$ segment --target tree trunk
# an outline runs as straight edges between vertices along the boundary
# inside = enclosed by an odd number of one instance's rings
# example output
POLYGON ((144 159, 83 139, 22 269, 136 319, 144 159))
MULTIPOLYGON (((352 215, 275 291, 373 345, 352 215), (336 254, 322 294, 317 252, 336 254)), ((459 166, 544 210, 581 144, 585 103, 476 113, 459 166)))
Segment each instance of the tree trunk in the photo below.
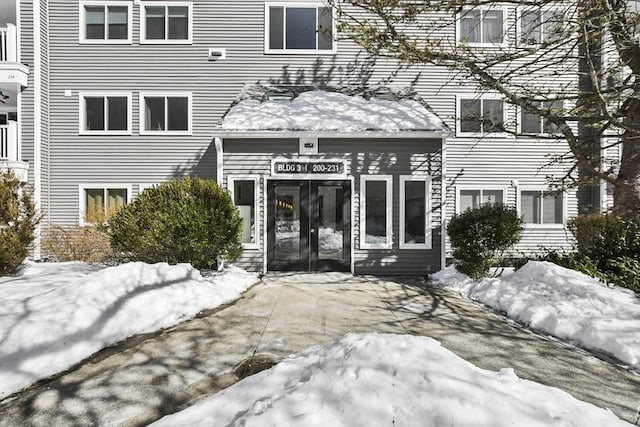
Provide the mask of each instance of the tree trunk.
POLYGON ((628 124, 629 128, 624 132, 622 143, 622 152, 620 168, 616 182, 614 186, 614 203, 613 214, 625 218, 633 218, 640 219, 640 100, 634 100, 627 114, 628 124))

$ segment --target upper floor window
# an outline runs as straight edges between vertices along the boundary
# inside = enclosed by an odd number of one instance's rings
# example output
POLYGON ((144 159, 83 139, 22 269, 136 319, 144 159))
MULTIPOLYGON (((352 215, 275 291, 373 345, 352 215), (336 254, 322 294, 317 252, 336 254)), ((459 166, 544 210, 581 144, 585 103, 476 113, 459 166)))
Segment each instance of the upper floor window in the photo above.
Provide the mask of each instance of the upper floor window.
POLYGON ((554 40, 562 30, 563 22, 564 18, 562 12, 557 10, 545 10, 538 9, 534 10, 529 10, 521 12, 519 23, 519 42, 524 45, 535 45, 554 40))
POLYGON ((192 40, 192 4, 184 2, 146 2, 141 5, 141 30, 140 43, 160 43, 189 44, 192 40))
POLYGON ((131 94, 126 92, 81 92, 79 95, 80 105, 79 109, 80 113, 80 123, 79 130, 81 134, 122 134, 126 135, 131 133, 131 94))
POLYGON ((191 93, 186 93, 149 92, 140 94, 140 134, 159 133, 177 133, 190 134, 191 130, 191 93))
POLYGON ((267 3, 265 7, 265 53, 312 53, 325 52, 330 53, 335 51, 335 44, 333 14, 332 8, 326 7, 321 3, 267 3))
MULTIPOLYGON (((537 114, 528 112, 524 110, 521 110, 520 115, 520 132, 524 134, 546 134, 551 135, 558 134, 559 130, 557 125, 537 114)), ((531 103, 536 107, 553 111, 562 111, 562 101, 543 101, 545 102, 535 101, 531 103)))
POLYGON ((458 188, 458 195, 456 212, 461 213, 467 210, 476 208, 485 203, 504 203, 504 189, 480 189, 458 188))
POLYGON ((119 2, 111 1, 107 2, 91 1, 81 1, 80 6, 80 41, 87 43, 131 43, 131 2, 119 2))
POLYGON ((539 190, 522 190, 520 193, 520 199, 519 210, 524 219, 526 224, 563 224, 564 220, 564 200, 563 193, 550 192, 539 190))
POLYGON ((458 42, 473 45, 498 45, 504 42, 505 25, 504 9, 477 8, 465 10, 460 13, 458 21, 458 42))
POLYGON ((478 134, 497 133, 504 131, 505 119, 504 103, 501 99, 489 98, 474 98, 470 99, 460 98, 458 108, 458 133, 478 134))

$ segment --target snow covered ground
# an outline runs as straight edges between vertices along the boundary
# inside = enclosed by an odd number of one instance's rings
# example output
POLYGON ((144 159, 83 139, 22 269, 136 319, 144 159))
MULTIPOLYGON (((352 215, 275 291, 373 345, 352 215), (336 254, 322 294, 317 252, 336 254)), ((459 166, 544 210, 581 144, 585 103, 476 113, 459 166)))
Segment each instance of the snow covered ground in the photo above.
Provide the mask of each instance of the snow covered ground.
POLYGON ((633 370, 640 371, 640 298, 630 291, 622 288, 609 288, 597 280, 578 272, 547 262, 530 262, 514 273, 498 278, 487 278, 475 281, 449 267, 431 276, 434 281, 471 299, 478 301, 506 314, 520 323, 584 347, 604 352, 630 365, 633 370))
POLYGON ((178 323, 194 316, 203 309, 213 308, 238 298, 242 292, 257 280, 256 276, 232 267, 223 273, 212 273, 204 277, 188 264, 179 265, 134 263, 101 269, 81 263, 44 263, 28 265, 19 276, 0 278, 0 399, 39 380, 64 370, 103 348, 136 334, 152 332, 178 323))
POLYGON ((518 378, 510 367, 497 372, 480 369, 443 348, 434 339, 406 335, 350 334, 339 341, 321 348, 312 348, 301 356, 289 358, 268 370, 247 378, 183 411, 159 420, 154 426, 211 426, 215 425, 254 426, 435 426, 619 426, 628 425, 609 412, 574 398, 561 390, 518 378))

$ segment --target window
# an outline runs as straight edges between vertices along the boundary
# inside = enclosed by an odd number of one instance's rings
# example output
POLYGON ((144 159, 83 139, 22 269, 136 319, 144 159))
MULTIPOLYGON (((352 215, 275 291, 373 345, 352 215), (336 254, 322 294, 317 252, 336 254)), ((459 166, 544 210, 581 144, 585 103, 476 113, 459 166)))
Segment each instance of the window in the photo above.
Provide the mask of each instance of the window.
POLYGON ((320 2, 316 5, 308 3, 297 4, 293 3, 267 3, 265 7, 266 22, 265 27, 265 53, 313 53, 324 52, 331 53, 335 51, 335 44, 333 14, 332 8, 326 7, 320 2))
POLYGON ((120 43, 131 44, 131 27, 130 23, 132 14, 130 2, 115 2, 81 1, 80 6, 80 42, 85 43, 120 43))
POLYGON ((79 92, 79 105, 80 116, 79 131, 82 134, 114 134, 127 135, 131 134, 131 94, 124 92, 79 92))
POLYGON ((131 191, 130 186, 124 185, 80 185, 80 224, 104 222, 119 208, 130 202, 130 197, 131 191))
POLYGON ((458 133, 486 134, 487 133, 499 133, 504 131, 505 117, 504 105, 503 101, 499 99, 483 98, 477 98, 473 99, 458 99, 459 120, 458 133))
POLYGON ((392 176, 388 175, 362 175, 360 183, 360 249, 387 249, 392 247, 392 176))
POLYGON ((238 210, 243 221, 241 241, 244 248, 259 249, 258 237, 259 233, 258 228, 258 181, 258 177, 229 177, 228 179, 228 186, 230 190, 233 201, 238 210))
MULTIPOLYGON (((520 132, 524 134, 547 134, 551 135, 560 133, 558 127, 553 123, 534 113, 531 113, 521 110, 520 117, 520 132)), ((563 105, 562 101, 547 101, 543 102, 535 101, 531 103, 538 108, 547 109, 556 112, 562 111, 563 105)))
POLYGON ((534 45, 548 42, 556 40, 558 36, 562 34, 563 28, 563 22, 564 18, 562 12, 557 10, 542 10, 538 9, 534 10, 523 11, 520 16, 519 25, 519 42, 524 45, 534 45))
POLYGON ((417 249, 431 249, 431 236, 429 220, 429 214, 430 208, 429 203, 430 181, 429 177, 406 176, 400 176, 400 248, 417 249))
POLYGON ((190 93, 152 92, 154 93, 140 93, 140 133, 145 134, 158 133, 187 134, 191 134, 191 112, 192 102, 190 93))
POLYGON ((146 2, 141 5, 140 28, 140 43, 158 43, 191 44, 192 13, 193 7, 191 3, 181 2, 162 3, 156 2, 146 2))
POLYGON ((524 218, 526 224, 564 224, 564 200, 563 193, 551 192, 540 190, 522 190, 520 193, 520 213, 524 218))
POLYGON ((458 192, 456 212, 460 213, 470 209, 476 208, 482 204, 487 203, 504 203, 504 189, 476 189, 458 188, 458 192))
POLYGON ((470 45, 498 45, 504 43, 504 24, 505 22, 503 9, 496 9, 474 8, 475 9, 466 10, 460 13, 458 21, 458 42, 470 45))

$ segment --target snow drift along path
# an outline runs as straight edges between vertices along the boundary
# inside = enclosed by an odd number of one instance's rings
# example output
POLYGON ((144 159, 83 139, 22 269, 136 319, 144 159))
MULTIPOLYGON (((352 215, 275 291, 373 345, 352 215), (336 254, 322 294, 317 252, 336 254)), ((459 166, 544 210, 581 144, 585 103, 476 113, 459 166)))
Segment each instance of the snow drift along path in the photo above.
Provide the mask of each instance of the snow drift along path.
POLYGON ((202 310, 213 308, 238 298, 242 292, 257 280, 256 276, 235 268, 203 278, 199 271, 187 264, 171 266, 165 263, 151 265, 137 262, 99 270, 82 263, 54 263, 32 264, 19 276, 0 278, 0 398, 16 392, 38 380, 63 371, 101 349, 116 343, 132 335, 151 332, 174 325, 192 317, 202 310))
POLYGON ((405 335, 348 334, 340 341, 286 360, 268 370, 252 376, 185 410, 159 420, 154 426, 319 426, 504 426, 623 426, 630 425, 616 418, 612 413, 576 399, 561 390, 518 378, 510 368, 494 372, 481 369, 441 347, 439 342, 430 338, 405 335))
POLYGON ((621 288, 609 288, 597 280, 576 271, 564 268, 549 262, 530 262, 515 272, 501 278, 488 278, 476 281, 456 271, 454 267, 449 267, 431 276, 436 283, 456 291, 462 295, 487 305, 530 327, 587 348, 594 349, 607 353, 628 364, 635 370, 640 370, 640 299, 631 291, 621 288))

